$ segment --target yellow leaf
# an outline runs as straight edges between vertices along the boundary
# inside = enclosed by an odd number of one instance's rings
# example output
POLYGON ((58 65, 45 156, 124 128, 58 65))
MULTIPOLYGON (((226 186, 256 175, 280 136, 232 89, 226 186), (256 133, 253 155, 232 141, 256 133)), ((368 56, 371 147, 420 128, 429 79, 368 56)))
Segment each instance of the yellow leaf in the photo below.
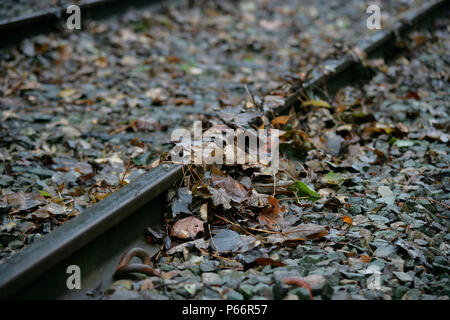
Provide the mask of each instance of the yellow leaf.
POLYGON ((100 200, 98 201, 102 200, 110 195, 112 193, 107 193, 103 194, 101 193, 97 193, 95 196, 97 200, 100 200))
POLYGON ((353 222, 351 217, 347 216, 344 216, 340 219, 342 220, 346 223, 350 225, 352 225, 352 221, 353 222))
POLYGON ((59 96, 63 98, 67 98, 75 94, 76 92, 77 94, 77 90, 75 89, 70 88, 66 88, 66 89, 61 90, 58 95, 59 96))

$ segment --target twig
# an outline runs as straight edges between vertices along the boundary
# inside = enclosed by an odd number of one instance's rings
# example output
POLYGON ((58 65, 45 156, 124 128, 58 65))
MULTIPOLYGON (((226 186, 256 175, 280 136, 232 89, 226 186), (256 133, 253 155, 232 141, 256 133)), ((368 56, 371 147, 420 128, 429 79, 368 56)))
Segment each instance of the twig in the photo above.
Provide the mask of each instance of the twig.
POLYGON ((161 246, 159 251, 155 258, 156 263, 157 262, 160 255, 164 246, 164 242, 161 246))
POLYGON ((220 253, 219 252, 217 245, 216 245, 211 232, 210 225, 208 222, 208 228, 210 236, 210 238, 216 250, 216 253, 220 253))
POLYGON ((121 186, 124 181, 126 175, 132 163, 131 158, 128 162, 127 168, 126 169, 120 182, 120 184, 121 186))
POLYGON ((254 228, 250 227, 247 228, 254 231, 255 231, 267 233, 276 234, 282 234, 279 232, 275 231, 271 231, 263 229, 254 228))
POLYGON ((288 200, 299 200, 304 199, 308 199, 311 197, 307 197, 307 196, 305 197, 294 197, 282 198, 278 199, 279 201, 288 200))
POLYGON ((206 251, 200 248, 197 248, 199 251, 206 255, 210 255, 217 258, 233 263, 237 264, 241 264, 238 261, 228 258, 223 257, 219 255, 213 253, 209 253, 206 251))

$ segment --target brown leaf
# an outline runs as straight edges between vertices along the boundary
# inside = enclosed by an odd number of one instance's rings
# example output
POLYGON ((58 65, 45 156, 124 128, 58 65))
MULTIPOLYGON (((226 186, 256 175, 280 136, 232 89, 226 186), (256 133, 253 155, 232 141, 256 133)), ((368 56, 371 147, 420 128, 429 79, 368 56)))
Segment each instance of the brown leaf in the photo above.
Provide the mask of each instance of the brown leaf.
POLYGON ((180 63, 181 61, 181 59, 175 56, 167 56, 166 59, 167 62, 170 63, 180 63))
POLYGON ((241 203, 249 198, 248 193, 245 187, 235 180, 228 175, 224 174, 219 170, 214 167, 211 171, 211 179, 214 186, 220 188, 225 191, 227 196, 233 201, 237 203, 241 203))
POLYGON ((138 138, 136 137, 130 140, 130 145, 142 148, 144 148, 145 147, 144 143, 138 138))
POLYGON ((315 240, 328 235, 328 228, 325 226, 314 224, 302 224, 297 226, 288 228, 283 232, 279 234, 274 234, 270 235, 267 239, 271 244, 282 243, 288 241, 298 241, 315 240))
POLYGON ((261 266, 265 266, 269 265, 273 267, 282 267, 287 265, 281 262, 277 261, 276 261, 270 258, 258 258, 256 259, 255 260, 255 265, 261 266))
POLYGON ((177 237, 181 239, 195 238, 198 233, 204 231, 203 226, 203 221, 193 216, 188 217, 178 221, 174 224, 172 229, 171 236, 177 237))
POLYGON ((288 115, 283 115, 285 116, 280 116, 276 118, 274 118, 271 122, 273 127, 278 128, 285 125, 289 120, 290 116, 288 115))
POLYGON ((364 263, 369 263, 371 261, 371 257, 365 254, 363 254, 360 256, 360 260, 364 263))
POLYGON ((284 212, 285 211, 285 207, 284 206, 280 207, 279 205, 279 201, 275 198, 271 196, 268 197, 269 206, 262 209, 261 213, 258 217, 258 221, 259 221, 261 225, 267 225, 271 226, 275 225, 284 212))

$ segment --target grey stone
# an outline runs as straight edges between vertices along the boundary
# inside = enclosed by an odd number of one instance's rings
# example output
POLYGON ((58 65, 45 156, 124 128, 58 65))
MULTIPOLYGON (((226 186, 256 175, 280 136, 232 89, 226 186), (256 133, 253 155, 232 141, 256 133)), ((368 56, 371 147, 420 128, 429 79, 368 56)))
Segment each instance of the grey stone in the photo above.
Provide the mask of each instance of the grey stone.
POLYGON ((243 294, 243 295, 246 299, 250 299, 254 294, 254 286, 245 284, 241 284, 239 287, 239 292, 243 294))
POLYGON ((404 282, 413 281, 413 277, 407 273, 403 272, 393 272, 393 273, 400 281, 404 282))
POLYGON ((206 272, 202 274, 202 282, 206 284, 218 284, 222 281, 221 280, 220 276, 215 273, 207 272, 206 272))
POLYGON ((289 271, 283 270, 276 270, 278 271, 274 271, 273 276, 274 275, 275 284, 273 287, 273 294, 275 299, 281 299, 286 296, 290 288, 290 287, 283 282, 282 281, 283 278, 290 277, 302 277, 303 275, 300 271, 296 270, 289 271))
POLYGON ((14 240, 8 243, 8 247, 13 250, 16 250, 21 248, 22 246, 23 248, 24 242, 20 240, 14 240))
POLYGON ((326 296, 331 296, 333 292, 333 290, 325 277, 321 275, 317 275, 313 274, 315 275, 309 275, 303 278, 304 281, 308 283, 311 289, 313 294, 318 294, 326 296))
POLYGON ((217 262, 215 261, 208 260, 204 260, 200 265, 200 270, 203 272, 213 272, 217 270, 217 262))
POLYGON ((298 300, 310 300, 310 293, 308 289, 303 287, 298 287, 300 288, 295 288, 291 290, 290 290, 288 295, 294 295, 298 297, 298 300))
POLYGON ((274 298, 273 296, 273 292, 272 287, 266 284, 260 283, 254 287, 253 291, 256 296, 259 296, 267 298, 272 300, 274 298))

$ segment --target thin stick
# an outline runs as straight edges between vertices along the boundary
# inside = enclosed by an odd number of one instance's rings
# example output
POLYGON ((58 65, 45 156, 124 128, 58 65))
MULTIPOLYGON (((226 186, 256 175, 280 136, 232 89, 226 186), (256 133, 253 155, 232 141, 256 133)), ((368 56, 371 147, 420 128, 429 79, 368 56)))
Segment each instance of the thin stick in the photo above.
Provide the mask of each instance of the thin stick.
POLYGON ((239 262, 235 260, 223 257, 219 255, 212 253, 211 254, 204 250, 200 248, 197 248, 199 251, 206 255, 210 255, 223 260, 233 263, 239 264, 239 262))
POLYGON ((216 250, 216 253, 220 253, 219 252, 217 245, 216 245, 211 232, 210 225, 208 222, 208 228, 210 236, 210 238, 216 250))
POLYGON ((250 235, 256 239, 263 242, 263 243, 267 243, 268 242, 263 239, 258 237, 257 237, 251 233, 243 227, 238 224, 235 220, 234 217, 231 216, 234 221, 235 225, 242 229, 242 230, 250 235))
POLYGON ((450 206, 447 205, 436 200, 430 198, 422 197, 408 197, 409 199, 426 200, 434 202, 446 207, 446 208, 450 209, 450 206))
POLYGON ((189 170, 196 175, 200 182, 203 180, 201 178, 195 169, 191 169, 192 165, 189 167, 189 170))
POLYGON ((282 198, 278 199, 279 201, 288 200, 297 200, 308 199, 311 197, 290 197, 286 198, 282 198))
POLYGON ((247 228, 254 231, 255 231, 267 233, 276 234, 280 234, 280 232, 275 231, 271 231, 263 229, 254 228, 250 227, 247 228))

